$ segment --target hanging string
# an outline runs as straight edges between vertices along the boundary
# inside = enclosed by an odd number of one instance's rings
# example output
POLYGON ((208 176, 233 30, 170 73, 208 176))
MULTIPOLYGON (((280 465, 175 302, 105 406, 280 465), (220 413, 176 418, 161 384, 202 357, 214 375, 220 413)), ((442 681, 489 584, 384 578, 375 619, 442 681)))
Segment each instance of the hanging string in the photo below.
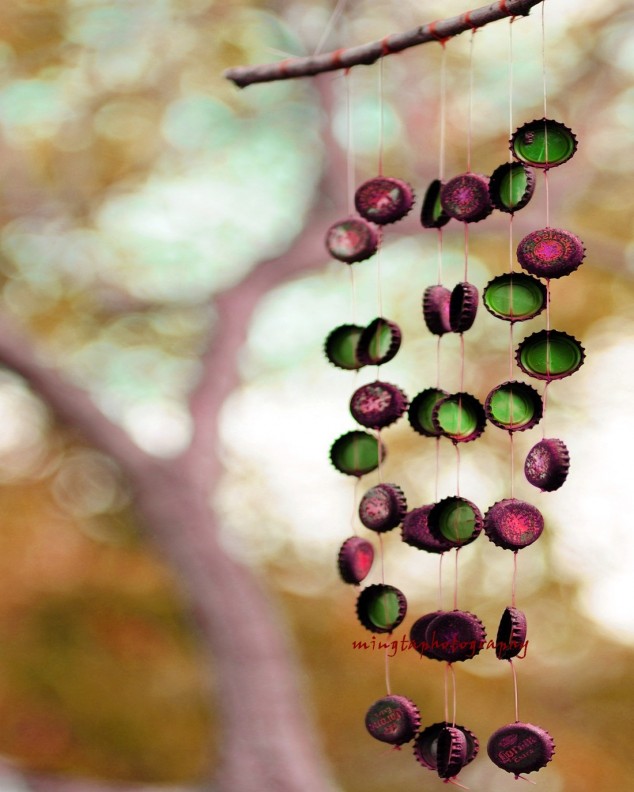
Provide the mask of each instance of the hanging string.
POLYGON ((456 721, 457 701, 456 678, 452 663, 448 663, 448 666, 451 673, 452 679, 453 702, 452 721, 452 726, 455 727, 456 721))
POLYGON ((517 573, 518 569, 517 558, 518 552, 516 549, 513 554, 513 565, 512 588, 512 601, 511 603, 512 607, 516 607, 516 595, 517 573))
POLYGON ((511 498, 515 497, 514 493, 515 487, 515 475, 514 468, 515 470, 514 459, 514 436, 513 432, 509 432, 510 438, 509 444, 510 446, 510 492, 511 498))
POLYGON ((509 659, 510 666, 512 671, 514 688, 515 719, 515 722, 519 722, 518 690, 516 670, 512 659, 509 659))
POLYGON ((449 715, 448 692, 448 680, 450 664, 449 666, 448 662, 445 666, 444 681, 444 717, 445 723, 449 723, 449 715))
POLYGON ((469 63, 469 97, 467 141, 467 172, 471 172, 472 138, 473 97, 474 91, 474 77, 473 60, 474 44, 476 29, 472 28, 470 40, 469 63))
POLYGON ((384 142, 384 103, 383 80, 383 70, 384 58, 379 59, 379 77, 378 75, 379 84, 378 88, 379 94, 379 146, 378 169, 379 176, 383 176, 383 164, 384 142))
POLYGON ((442 602, 443 600, 442 595, 443 579, 442 575, 443 571, 443 561, 445 553, 444 552, 439 555, 438 576, 438 610, 442 610, 442 602))
POLYGON ((313 54, 314 55, 320 54, 335 24, 341 15, 347 3, 347 0, 339 0, 325 27, 321 37, 313 54))
MULTIPOLYGON (((546 122, 547 116, 547 77, 546 54, 546 47, 545 0, 541 7, 541 36, 542 58, 543 103, 544 125, 544 148, 546 161, 548 161, 548 138, 546 122)), ((545 197, 546 219, 546 227, 550 227, 550 202, 549 189, 548 168, 544 168, 545 197)))
POLYGON ((442 42, 442 50, 440 74, 440 135, 439 158, 439 165, 438 169, 440 182, 444 180, 446 151, 446 75, 447 53, 445 42, 442 42))
POLYGON ((457 546, 455 556, 454 581, 454 586, 453 609, 458 611, 458 575, 459 571, 458 560, 459 555, 460 547, 457 546))

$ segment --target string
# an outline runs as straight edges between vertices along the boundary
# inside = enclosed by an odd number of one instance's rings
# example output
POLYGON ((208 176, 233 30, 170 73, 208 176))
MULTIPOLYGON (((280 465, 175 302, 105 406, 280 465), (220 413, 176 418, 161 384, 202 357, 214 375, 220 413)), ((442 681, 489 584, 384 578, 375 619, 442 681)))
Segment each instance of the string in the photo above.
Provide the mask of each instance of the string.
POLYGON ((438 231, 437 239, 438 241, 438 270, 437 274, 438 278, 438 285, 441 285, 442 280, 443 262, 443 231, 442 227, 437 229, 438 231))
POLYGON ((514 436, 513 432, 509 432, 510 438, 510 492, 511 498, 514 498, 515 481, 514 468, 514 436))
MULTIPOLYGON (((464 334, 460 332, 460 386, 459 391, 463 393, 464 387, 464 371, 465 365, 464 342, 464 334)), ((462 406, 460 402, 459 407, 459 415, 461 418, 461 412, 462 406)))
POLYGON ((353 506, 351 516, 351 530, 354 536, 358 535, 356 524, 357 509, 357 505, 358 491, 360 482, 360 478, 357 477, 355 481, 353 495, 353 506))
POLYGON ((456 495, 460 497, 460 447, 458 443, 454 443, 456 454, 456 495))
POLYGON ((516 595, 517 573, 518 569, 517 558, 518 552, 516 549, 513 554, 513 566, 512 589, 512 607, 516 607, 516 595))
POLYGON ((383 70, 384 58, 379 59, 379 145, 378 168, 379 177, 383 175, 383 164, 384 142, 384 102, 383 79, 383 70))
POLYGON ((448 663, 448 666, 451 673, 452 679, 453 703, 452 723, 452 727, 455 727, 456 722, 457 700, 456 681, 455 672, 451 663, 448 663))
MULTIPOLYGON (((513 42, 513 27, 512 23, 513 19, 511 18, 509 22, 508 73, 509 79, 509 140, 512 136, 514 131, 513 114, 514 75, 513 42)), ((509 147, 509 162, 513 163, 513 157, 512 152, 509 147)))
POLYGON ((515 723, 519 722, 519 714, 518 695, 518 691, 516 670, 512 659, 509 659, 510 666, 512 671, 514 688, 515 719, 515 723))
POLYGON ((445 172, 446 142, 446 73, 447 53, 445 44, 443 42, 442 50, 440 76, 440 135, 439 158, 439 178, 442 183, 445 172))
POLYGON ((472 136, 473 97, 474 89, 473 56, 475 35, 476 29, 472 28, 470 40, 469 65, 469 97, 468 120, 467 143, 467 172, 471 173, 472 136))
MULTIPOLYGON (((546 119, 547 119, 547 78, 546 55, 545 12, 545 0, 543 1, 541 9, 541 30, 542 64, 543 98, 544 128, 544 152, 546 163, 549 158, 548 149, 548 139, 546 119)), ((550 227, 550 202, 549 189, 548 166, 544 170, 545 197, 546 217, 546 227, 550 227)))
POLYGON ((454 593, 453 604, 454 610, 458 610, 458 573, 459 569, 458 564, 458 559, 460 548, 461 547, 457 547, 455 557, 454 582, 454 593))
POLYGON ((347 0, 339 0, 325 27, 321 37, 315 50, 314 51, 313 55, 318 55, 322 50, 328 37, 330 34, 335 24, 342 13, 347 3, 347 0))
POLYGON ((436 437, 435 462, 435 502, 438 502, 439 486, 440 464, 440 437, 436 437))
POLYGON ((354 146, 352 116, 352 82, 351 73, 348 69, 345 74, 346 94, 346 122, 347 126, 346 155, 348 212, 350 215, 354 214, 355 170, 354 146))
POLYGON ((438 610, 442 610, 442 587, 443 581, 442 577, 443 567, 444 552, 439 555, 438 576, 438 610))
POLYGON ((449 715, 448 692, 448 678, 450 665, 446 663, 445 667, 444 680, 444 717, 445 723, 449 723, 449 715))
POLYGON ((376 264, 377 286, 377 291, 378 313, 379 317, 383 318, 383 295, 382 282, 381 253, 382 249, 380 245, 376 254, 376 264))
POLYGON ((469 251, 469 224, 466 222, 464 222, 464 277, 463 279, 466 283, 468 280, 468 273, 469 251))

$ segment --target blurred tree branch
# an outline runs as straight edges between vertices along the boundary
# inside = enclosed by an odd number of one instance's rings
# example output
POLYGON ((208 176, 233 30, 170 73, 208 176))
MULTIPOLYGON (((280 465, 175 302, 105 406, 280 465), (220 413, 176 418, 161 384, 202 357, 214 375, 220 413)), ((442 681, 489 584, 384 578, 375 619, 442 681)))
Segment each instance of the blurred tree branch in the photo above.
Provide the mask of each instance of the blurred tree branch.
POLYGON ((358 65, 370 65, 382 58, 418 45, 435 41, 442 43, 466 31, 482 27, 500 19, 528 15, 531 8, 545 0, 499 0, 493 3, 454 17, 430 23, 405 32, 389 35, 381 40, 332 52, 303 57, 287 59, 279 62, 252 66, 237 66, 224 71, 224 76, 240 88, 253 84, 311 76, 322 73, 351 68, 358 65))

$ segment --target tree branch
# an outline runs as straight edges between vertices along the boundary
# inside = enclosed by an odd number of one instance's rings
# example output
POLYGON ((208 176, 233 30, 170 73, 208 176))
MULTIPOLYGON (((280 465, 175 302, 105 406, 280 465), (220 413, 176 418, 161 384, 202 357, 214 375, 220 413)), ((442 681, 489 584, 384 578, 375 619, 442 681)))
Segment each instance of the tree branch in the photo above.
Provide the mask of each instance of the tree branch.
POLYGON ((88 393, 68 380, 65 376, 47 365, 41 358, 31 339, 5 315, 0 316, 0 362, 26 379, 35 392, 46 402, 64 423, 79 430, 90 443, 112 457, 129 473, 133 475, 147 466, 151 458, 137 446, 123 429, 108 419, 92 400, 88 393))
POLYGON ((482 27, 492 22, 508 17, 527 16, 531 8, 545 0, 499 0, 493 3, 454 17, 430 23, 406 32, 389 35, 381 40, 354 47, 317 55, 287 59, 280 62, 250 66, 233 67, 224 72, 224 76, 240 88, 253 84, 311 76, 321 73, 346 69, 359 65, 369 65, 386 56, 422 44, 434 41, 444 44, 447 40, 466 31, 482 27))

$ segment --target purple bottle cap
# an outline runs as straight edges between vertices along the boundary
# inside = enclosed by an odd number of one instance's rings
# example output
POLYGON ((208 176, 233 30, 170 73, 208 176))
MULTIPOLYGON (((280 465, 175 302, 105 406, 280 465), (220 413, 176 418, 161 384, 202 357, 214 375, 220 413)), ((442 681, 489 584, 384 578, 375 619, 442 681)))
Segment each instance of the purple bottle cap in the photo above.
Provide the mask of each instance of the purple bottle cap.
POLYGON ((366 728, 373 738, 394 745, 401 745, 408 742, 414 738, 420 725, 420 712, 415 703, 408 698, 397 695, 389 695, 376 701, 368 710, 365 717, 366 728))
POLYGON ((411 647, 422 656, 436 660, 442 659, 435 654, 432 650, 431 644, 427 640, 427 628, 434 619, 446 612, 440 610, 422 615, 411 626, 409 635, 409 639, 411 647))
POLYGON ((408 419, 413 429, 420 434, 429 437, 441 437, 442 431, 434 426, 432 419, 433 411, 438 403, 450 395, 448 392, 438 388, 429 388, 424 390, 415 396, 410 405, 408 412, 408 419))
POLYGON ((524 548, 535 542, 541 536, 544 526, 544 520, 540 511, 534 506, 521 500, 511 498, 499 501, 489 508, 484 517, 484 531, 491 542, 504 549, 516 551, 524 548))
POLYGON ((476 317, 479 300, 478 288, 468 282, 461 282, 456 285, 451 293, 450 302, 450 325, 453 332, 460 333, 466 332, 473 324, 476 317))
POLYGON ((379 439, 368 433, 360 430, 355 430, 347 433, 339 437, 332 445, 330 451, 330 459, 333 466, 341 473, 358 477, 362 476, 376 469, 385 456, 385 448, 379 439))
POLYGON ((477 222, 487 217, 493 210, 489 194, 489 178, 483 175, 469 172, 454 177, 441 187, 440 194, 441 205, 444 211, 451 217, 464 222, 477 222))
POLYGON ((496 639, 496 655, 498 659, 509 660, 518 655, 521 650, 525 648, 525 642, 527 630, 527 626, 525 614, 521 611, 514 607, 509 606, 504 611, 499 626, 496 639))
POLYGON ((364 427, 378 429, 383 428, 397 421, 406 411, 409 403, 405 393, 396 386, 385 382, 376 381, 362 386, 355 391, 351 398, 350 405, 350 411, 355 420, 364 427))
POLYGON ((486 633, 482 622, 472 613, 457 610, 453 610, 440 614, 428 624, 426 631, 426 640, 430 652, 436 658, 450 663, 465 661, 472 658, 480 652, 486 638, 486 633))
POLYGON ((358 343, 364 328, 360 326, 351 324, 344 324, 331 331, 325 342, 325 354, 328 360, 336 367, 346 370, 358 370, 364 366, 358 359, 357 354, 358 343))
POLYGON ((374 549, 371 543, 360 537, 353 536, 347 539, 342 545, 339 551, 338 558, 338 567, 340 575, 343 581, 353 585, 357 585, 366 578, 369 573, 373 563, 374 557, 374 549))
POLYGON ((447 779, 453 778, 462 770, 466 763, 467 751, 467 742, 466 737, 462 731, 452 726, 446 726, 439 733, 437 745, 437 772, 440 778, 447 779))
POLYGON ((520 264, 530 274, 550 279, 566 276, 577 269, 585 258, 585 249, 580 239, 569 231, 548 227, 531 232, 522 239, 517 248, 517 257, 520 264))
POLYGON ((516 351, 516 360, 519 367, 523 372, 537 379, 550 381, 567 377, 574 373, 582 366, 585 359, 585 351, 581 344, 572 336, 561 331, 553 330, 542 330, 526 338, 521 342, 516 351))
POLYGON ((428 517, 429 513, 433 507, 433 504, 420 507, 414 509, 405 515, 401 531, 402 535, 402 541, 418 549, 433 553, 443 553, 455 546, 448 540, 441 536, 437 537, 430 532, 428 522, 428 517))
POLYGON ((450 302, 452 294, 448 289, 440 285, 434 285, 426 288, 423 297, 422 305, 423 307, 423 315, 426 326, 431 333, 439 336, 452 331, 450 320, 450 302))
POLYGON ((362 218, 352 217, 333 224, 327 231, 325 243, 328 251, 334 258, 349 264, 366 260, 376 253, 380 240, 379 232, 372 224, 362 218))
MULTIPOLYGON (((427 727, 416 736, 414 744, 414 756, 420 764, 430 770, 437 771, 437 748, 439 735, 444 728, 453 725, 444 721, 433 724, 427 727)), ((472 761, 477 755, 479 748, 479 741, 473 732, 463 726, 456 724, 452 727, 459 730, 464 734, 466 741, 466 758, 465 765, 472 761)))
POLYGON ((406 182, 396 178, 379 176, 366 181, 355 192, 355 207, 362 217, 379 225, 389 224, 401 219, 408 214, 414 204, 414 193, 412 187, 406 182))
POLYGON ((382 533, 391 530, 401 523, 407 511, 407 505, 404 493, 396 484, 380 483, 367 491, 362 498, 359 505, 359 517, 364 526, 378 533, 382 533))
POLYGON ((529 452, 526 458, 524 469, 526 479, 534 486, 543 491, 553 491, 559 489, 567 479, 570 463, 570 458, 566 445, 560 439, 550 438, 538 442, 529 452))
POLYGON ((505 771, 512 773, 517 777, 522 773, 528 773, 539 770, 550 761, 554 753, 554 742, 550 734, 540 727, 520 721, 503 726, 492 734, 488 741, 487 752, 492 762, 505 771))

